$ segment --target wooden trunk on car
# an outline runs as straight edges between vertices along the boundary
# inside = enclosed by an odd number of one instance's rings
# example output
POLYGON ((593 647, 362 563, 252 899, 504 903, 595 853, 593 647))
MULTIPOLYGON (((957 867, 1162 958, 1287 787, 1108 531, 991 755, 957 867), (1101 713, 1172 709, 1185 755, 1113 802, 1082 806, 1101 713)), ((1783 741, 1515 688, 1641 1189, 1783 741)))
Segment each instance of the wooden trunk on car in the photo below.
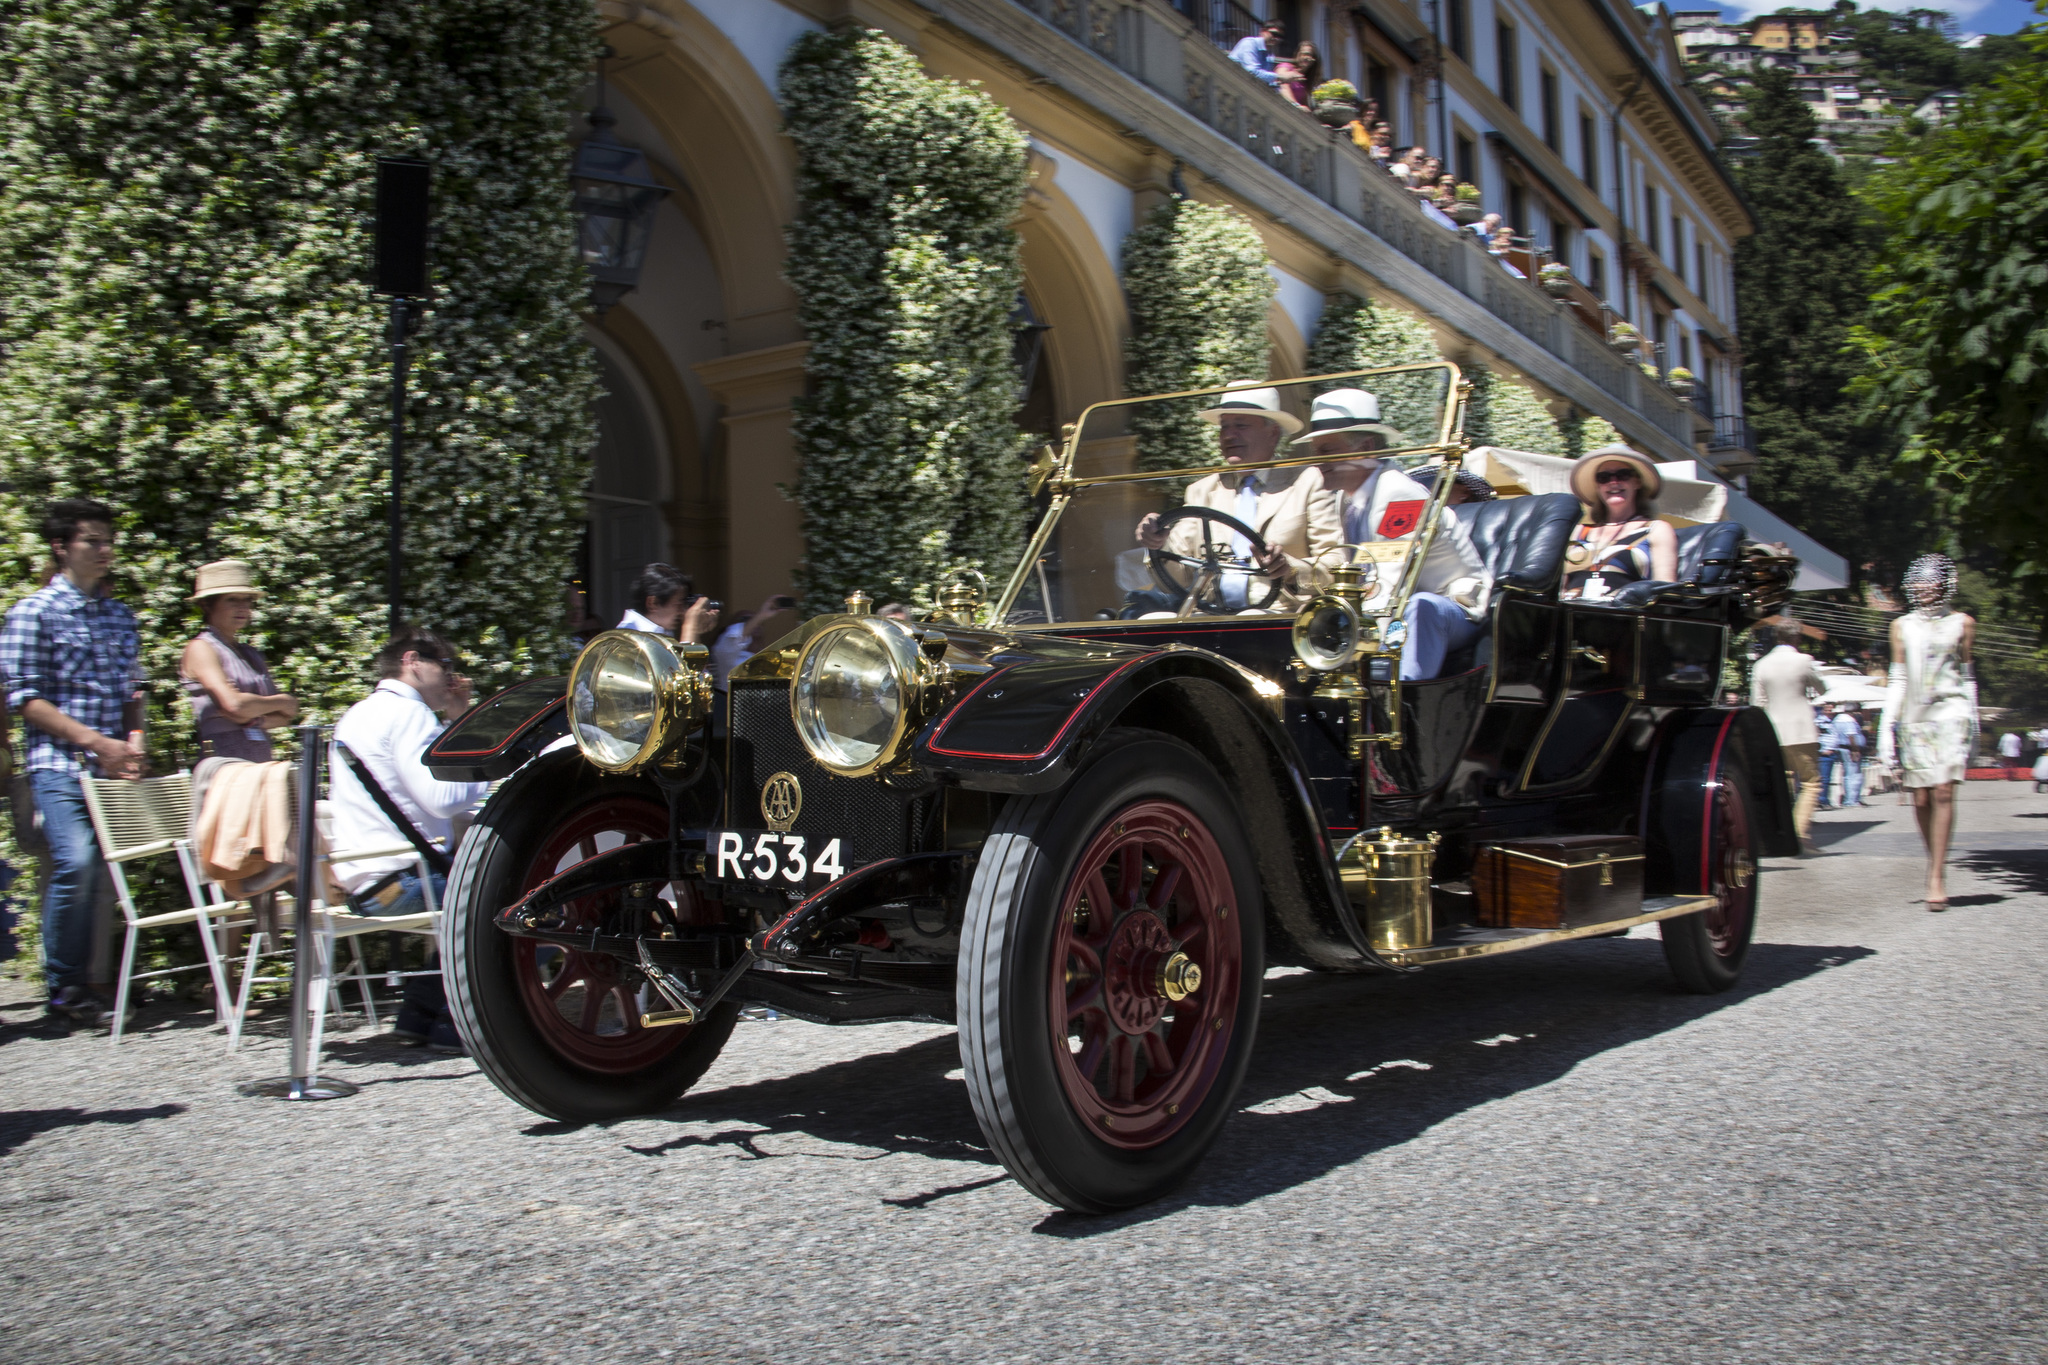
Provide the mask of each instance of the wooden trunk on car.
POLYGON ((1480 846, 1471 880, 1482 924, 1492 928, 1565 929, 1612 921, 1641 913, 1643 858, 1640 840, 1625 836, 1587 835, 1498 841, 1480 846))

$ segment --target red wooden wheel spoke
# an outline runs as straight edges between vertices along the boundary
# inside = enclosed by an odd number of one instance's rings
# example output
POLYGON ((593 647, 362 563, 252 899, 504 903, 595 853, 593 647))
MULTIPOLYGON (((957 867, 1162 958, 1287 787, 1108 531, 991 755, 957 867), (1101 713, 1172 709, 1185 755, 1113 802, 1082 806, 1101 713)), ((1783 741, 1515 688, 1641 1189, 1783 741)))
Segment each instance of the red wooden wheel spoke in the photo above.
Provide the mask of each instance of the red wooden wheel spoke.
MULTIPOLYGON (((692 1033, 690 1027, 640 1028, 636 973, 611 957, 526 940, 515 940, 514 970, 528 1016, 543 1040, 557 1053, 583 1069, 600 1074, 627 1074, 641 1070, 669 1056, 692 1033), (615 1002, 620 1017, 615 1024, 605 1018, 607 1000, 615 1002), (548 967, 557 969, 551 980, 545 975, 548 967), (570 995, 580 985, 580 1000, 570 995)), ((601 844, 616 847, 668 836, 667 810, 660 802, 637 796, 610 795, 567 810, 532 859, 518 892, 527 893, 566 867, 599 854, 601 844)), ((606 921, 619 892, 606 892, 579 899, 565 907, 564 927, 576 931, 600 928, 606 921)))
POLYGON ((1147 901, 1152 908, 1163 913, 1171 905, 1174 892, 1177 888, 1182 876, 1182 868, 1177 864, 1164 869, 1156 881, 1147 901))
POLYGON ((1241 937, 1227 916, 1235 909, 1235 891, 1220 846, 1198 816, 1177 802, 1145 799, 1107 818, 1074 863, 1061 904, 1051 958, 1050 1031, 1063 1092, 1092 1135, 1113 1146, 1139 1151, 1167 1141, 1198 1111, 1220 1074, 1231 1043, 1243 973, 1241 937), (1162 981, 1164 968, 1174 953, 1185 954, 1201 972, 1197 993, 1179 1003, 1168 1000, 1162 981), (1083 902, 1088 913, 1075 923, 1083 902))

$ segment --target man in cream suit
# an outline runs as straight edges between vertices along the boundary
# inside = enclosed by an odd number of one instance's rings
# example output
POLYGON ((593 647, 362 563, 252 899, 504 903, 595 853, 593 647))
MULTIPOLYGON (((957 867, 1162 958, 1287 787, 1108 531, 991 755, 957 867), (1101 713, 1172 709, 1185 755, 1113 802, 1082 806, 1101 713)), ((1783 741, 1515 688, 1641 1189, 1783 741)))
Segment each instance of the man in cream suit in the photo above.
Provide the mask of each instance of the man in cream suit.
MULTIPOLYGON (((1343 460, 1317 467, 1323 481, 1341 500, 1345 543, 1353 544, 1413 539, 1420 529, 1431 491, 1406 473, 1368 457, 1401 434, 1381 421, 1377 397, 1361 389, 1338 389, 1316 398, 1308 432, 1294 442, 1320 456, 1363 455, 1369 458, 1343 460)), ((1447 655, 1476 640, 1487 609, 1491 583, 1481 559, 1452 509, 1444 508, 1443 523, 1428 552, 1405 614, 1407 634, 1399 672, 1403 682, 1436 678, 1447 655)), ((1395 565, 1387 565, 1380 579, 1382 594, 1393 590, 1395 565)))
MULTIPOLYGON (((1267 545, 1267 554, 1259 557, 1249 542, 1233 535, 1239 557, 1259 564, 1258 574, 1226 572, 1219 587, 1224 603, 1242 610, 1265 594, 1260 578, 1279 580, 1283 590, 1265 610, 1292 613, 1313 594, 1315 582, 1327 580, 1328 560, 1319 572, 1309 569, 1314 556, 1344 543, 1337 497, 1324 488, 1312 468, 1292 468, 1213 473, 1196 480, 1185 490, 1184 503, 1227 513, 1253 529, 1267 545)), ((1198 414, 1217 425, 1219 450, 1228 464, 1258 463, 1280 458, 1281 439, 1302 429, 1301 420, 1281 409, 1277 388, 1262 388, 1226 393, 1219 404, 1198 414)), ((1200 555, 1203 525, 1189 520, 1167 531, 1156 512, 1139 522, 1135 537, 1146 549, 1200 555)))

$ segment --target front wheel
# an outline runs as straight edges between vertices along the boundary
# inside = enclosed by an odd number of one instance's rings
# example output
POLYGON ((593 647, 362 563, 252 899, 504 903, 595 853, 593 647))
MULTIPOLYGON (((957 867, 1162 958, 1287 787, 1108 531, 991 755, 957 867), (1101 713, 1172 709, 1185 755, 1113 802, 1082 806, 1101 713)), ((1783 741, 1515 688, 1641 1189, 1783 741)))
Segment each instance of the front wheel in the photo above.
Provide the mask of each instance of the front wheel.
MULTIPOLYGON (((658 788, 634 780, 602 775, 572 750, 540 756, 491 798, 457 855, 446 894, 450 1003, 479 1068, 512 1099, 547 1117, 574 1122, 602 1121, 660 1110, 681 1095, 716 1058, 737 1021, 738 1005, 722 1004, 695 1026, 642 1027, 649 988, 634 969, 611 956, 508 935, 494 923, 498 912, 563 869, 623 844, 667 837, 669 812, 658 788)), ((614 890, 571 903, 573 927, 598 929, 619 893, 614 890)))
POLYGON ((1748 815, 1744 793, 1746 778, 1737 770, 1724 770, 1711 798, 1713 803, 1709 814, 1708 891, 1718 903, 1705 911, 1660 922, 1660 931, 1668 966, 1683 989, 1698 994, 1718 993, 1736 984, 1754 932, 1758 887, 1755 832, 1748 815))
POLYGON ((1235 806, 1218 775, 1186 744, 1151 731, 1113 731, 1080 773, 1058 793, 1011 802, 984 846, 966 908, 958 977, 959 1040, 971 1101, 990 1145, 1019 1182, 1042 1199, 1075 1212, 1103 1212, 1150 1202, 1179 1184, 1202 1158, 1229 1115, 1251 1053, 1263 975, 1262 909, 1255 866, 1235 806))

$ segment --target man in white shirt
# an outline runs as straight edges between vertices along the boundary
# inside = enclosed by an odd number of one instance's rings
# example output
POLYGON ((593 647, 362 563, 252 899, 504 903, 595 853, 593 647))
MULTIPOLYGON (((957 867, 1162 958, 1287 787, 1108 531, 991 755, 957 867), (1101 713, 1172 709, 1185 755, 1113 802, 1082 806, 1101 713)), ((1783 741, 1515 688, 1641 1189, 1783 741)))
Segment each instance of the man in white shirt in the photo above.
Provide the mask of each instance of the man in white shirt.
POLYGON ((708 643, 717 633, 718 607, 706 597, 695 596, 693 582, 689 576, 666 562, 647 564, 628 591, 634 605, 626 610, 616 629, 658 634, 687 643, 708 643))
MULTIPOLYGON (((334 727, 334 743, 356 757, 417 834, 452 854, 452 816, 476 805, 489 791, 489 783, 453 783, 437 780, 420 759, 450 720, 466 711, 471 704, 471 682, 455 671, 455 650, 433 631, 412 628, 393 637, 375 656, 381 680, 370 695, 350 708, 334 727)), ((330 751, 330 783, 334 847, 341 849, 389 846, 409 841, 338 752, 330 751)), ((413 857, 397 855, 334 864, 334 876, 352 894, 367 892, 391 873, 399 874, 368 911, 389 916, 415 914, 427 906, 413 857)), ((393 1032, 400 1040, 460 1050, 439 976, 407 977, 405 1000, 393 1032)), ((436 905, 445 887, 445 875, 429 873, 436 905)))
POLYGON ((1812 699, 1826 691, 1825 680, 1816 672, 1814 659, 1796 648, 1804 636, 1800 624, 1788 616, 1781 616, 1775 628, 1776 647, 1758 661, 1752 674, 1752 705, 1765 710, 1775 730, 1789 773, 1797 788, 1794 812, 1796 832, 1803 846, 1807 844, 1813 816, 1820 797, 1819 738, 1812 699))
POLYGON ((1842 807, 1863 807, 1862 795, 1863 785, 1862 763, 1867 742, 1855 713, 1856 703, 1838 704, 1832 723, 1836 739, 1836 757, 1843 774, 1842 807))
MULTIPOLYGON (((1454 512, 1445 507, 1442 524, 1429 549, 1405 615, 1407 634, 1401 657, 1400 680, 1415 681, 1438 677, 1447 656, 1475 641, 1486 614, 1491 583, 1484 564, 1454 512)), ((1343 542, 1356 545, 1413 539, 1419 532, 1432 490, 1402 471, 1369 457, 1319 466, 1323 483, 1342 498, 1343 542)), ((1360 389, 1337 389, 1316 398, 1307 434, 1296 440, 1320 456, 1354 453, 1365 456, 1403 438, 1398 431, 1381 421, 1377 396, 1360 389)), ((1382 585, 1366 607, 1372 610, 1379 593, 1390 592, 1397 578, 1398 565, 1383 565, 1377 583, 1382 585)))

